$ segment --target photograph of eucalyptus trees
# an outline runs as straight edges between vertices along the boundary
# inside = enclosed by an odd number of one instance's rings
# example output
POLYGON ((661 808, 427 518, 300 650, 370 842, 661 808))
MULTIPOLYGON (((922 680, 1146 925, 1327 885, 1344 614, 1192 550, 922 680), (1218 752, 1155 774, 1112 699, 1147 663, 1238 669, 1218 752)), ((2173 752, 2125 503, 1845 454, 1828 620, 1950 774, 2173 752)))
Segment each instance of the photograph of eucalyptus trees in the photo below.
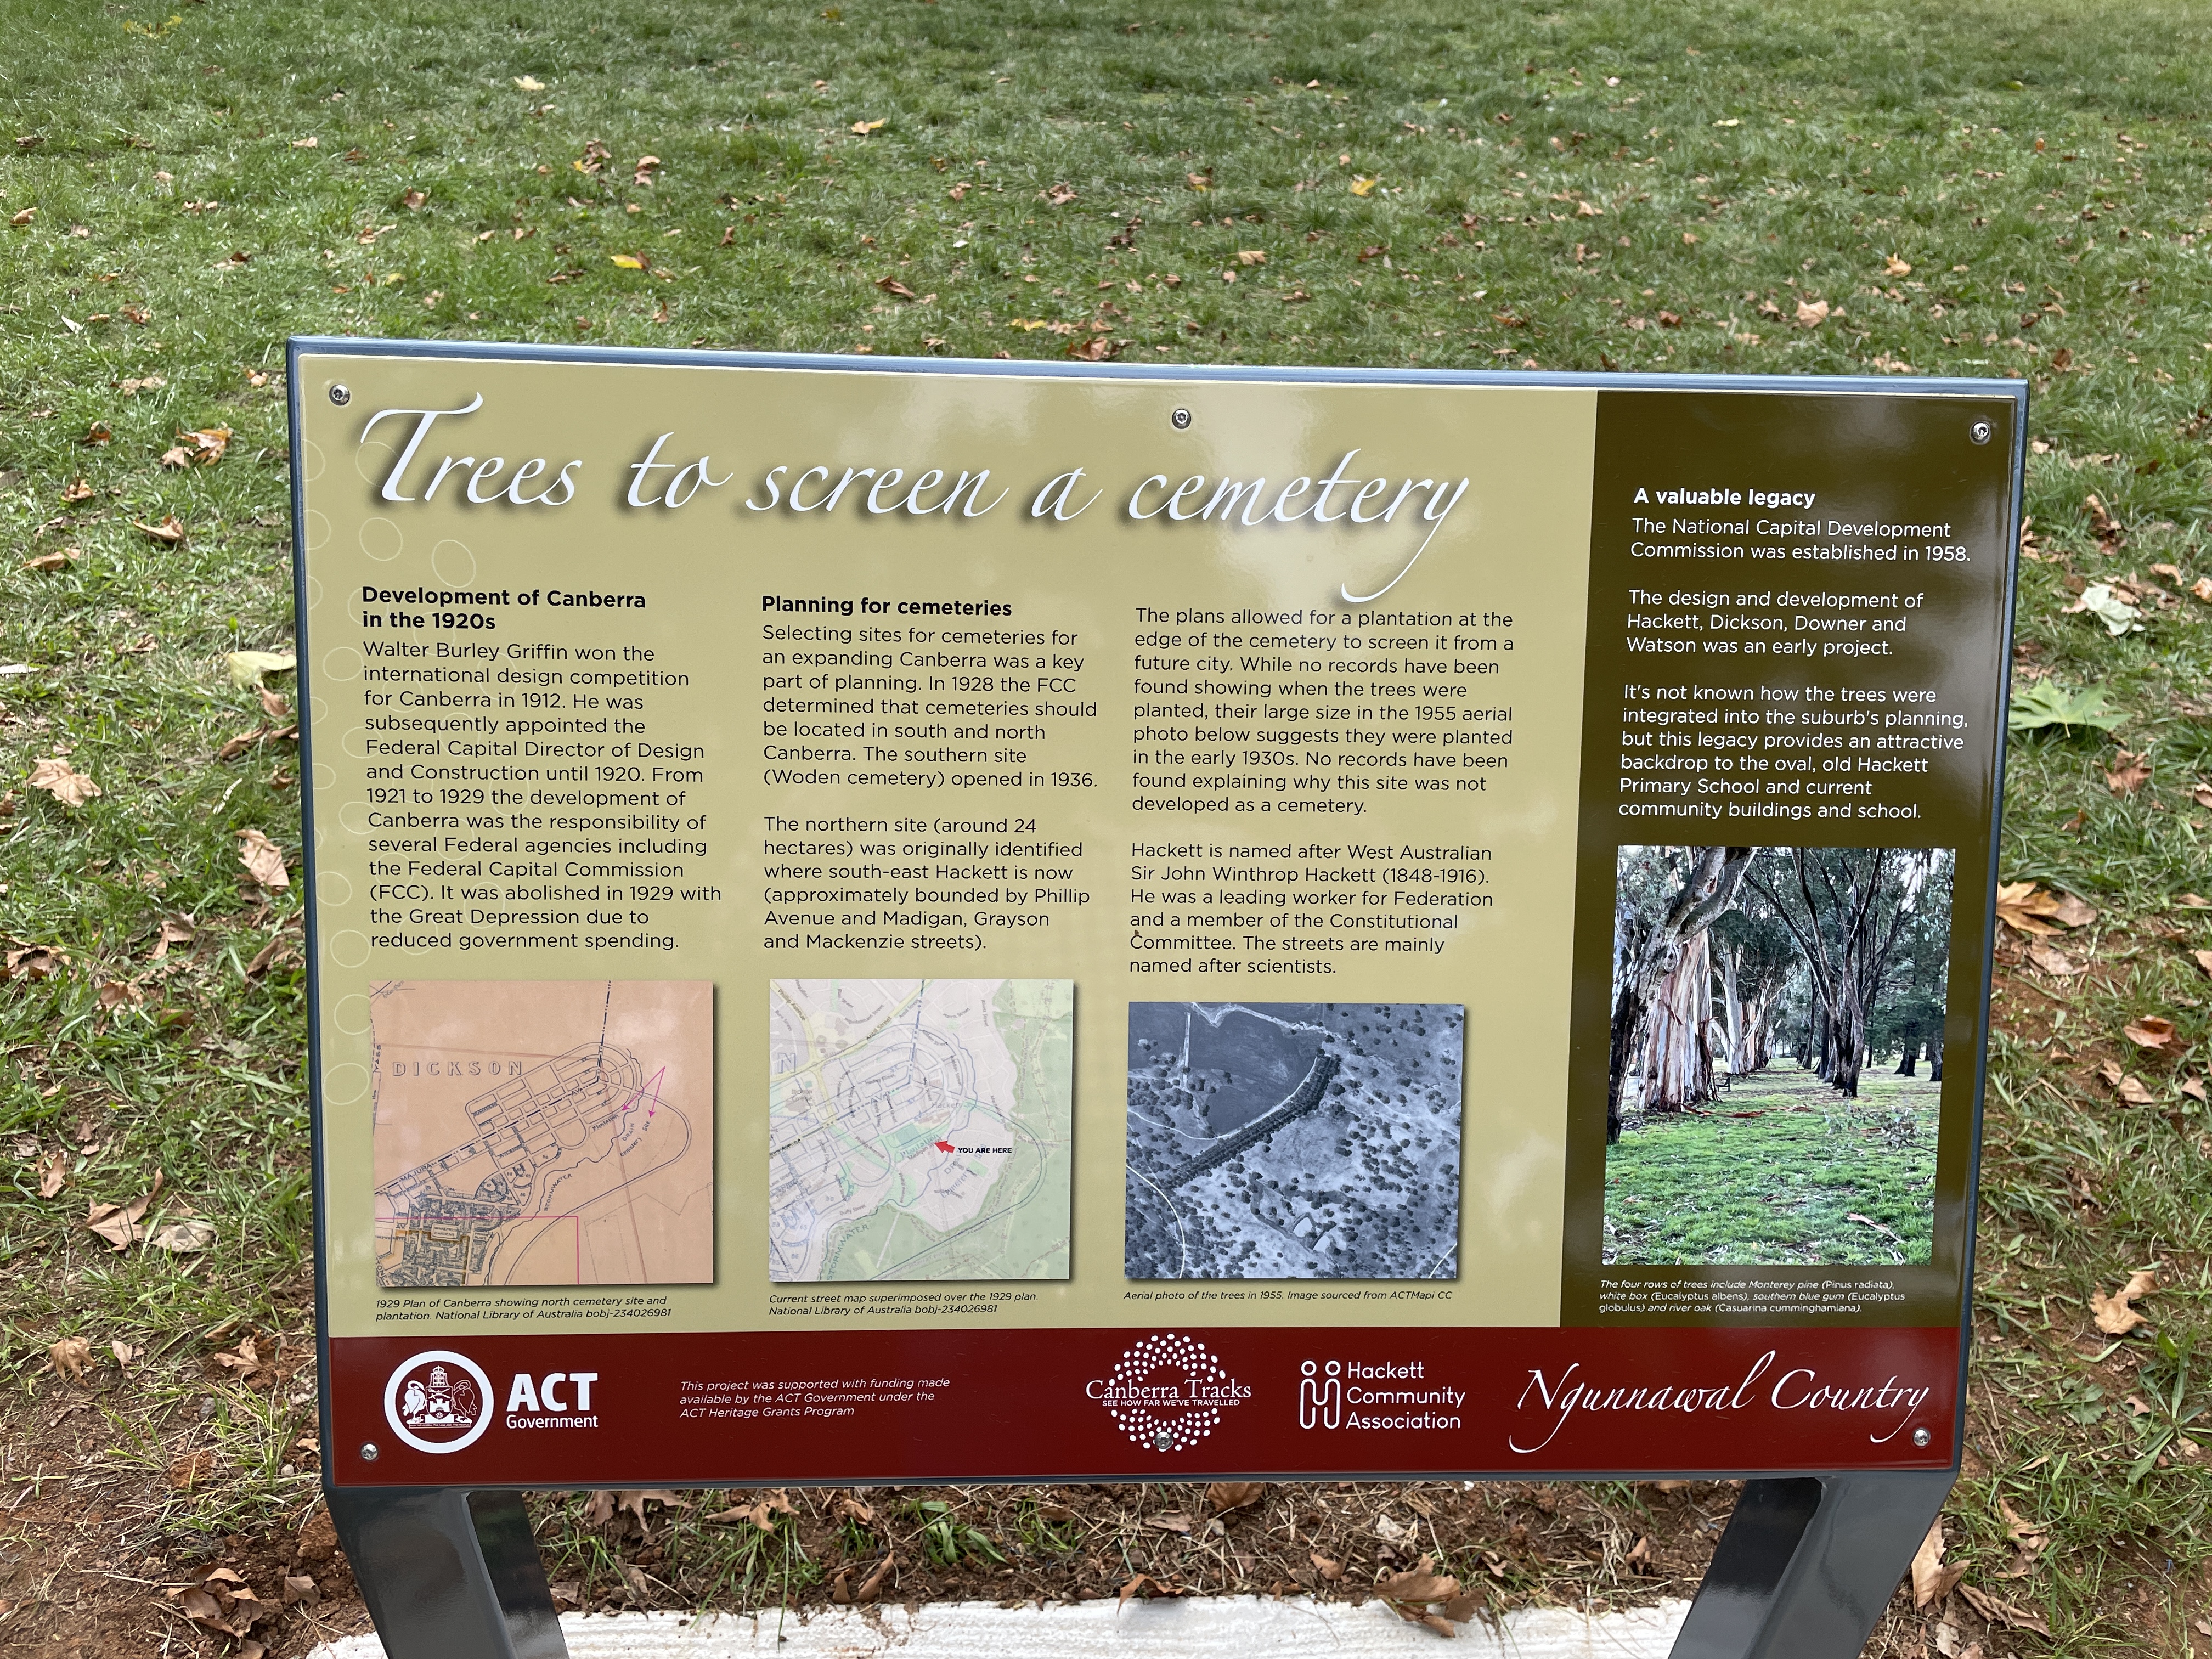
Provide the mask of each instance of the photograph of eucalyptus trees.
POLYGON ((1929 1260, 1955 856, 1950 849, 1629 846, 1618 848, 1607 1128, 1603 1261, 1620 1265, 1923 1264, 1929 1260))

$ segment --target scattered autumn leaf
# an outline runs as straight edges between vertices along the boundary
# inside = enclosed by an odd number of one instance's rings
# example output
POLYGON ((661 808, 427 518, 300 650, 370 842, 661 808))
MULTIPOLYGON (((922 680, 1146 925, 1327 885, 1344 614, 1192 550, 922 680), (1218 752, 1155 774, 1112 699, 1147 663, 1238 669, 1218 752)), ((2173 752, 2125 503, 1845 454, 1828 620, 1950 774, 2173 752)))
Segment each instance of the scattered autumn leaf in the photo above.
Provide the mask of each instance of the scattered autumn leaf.
POLYGON ((1310 1552, 1310 1559, 1322 1581, 1334 1583, 1341 1578, 1345 1569, 1342 1562, 1323 1555, 1316 1551, 1310 1552))
POLYGON ((2118 751, 2115 769, 2106 773, 2106 782, 2112 793, 2124 797, 2134 793, 2152 777, 2152 772, 2145 756, 2132 753, 2124 749, 2118 751))
POLYGON ((1960 1585, 1961 1592, 1970 1604, 1991 1625, 2004 1625, 2033 1632, 2048 1637, 2050 1632, 2047 1624, 2040 1616, 1972 1585, 1960 1585))
POLYGON ((27 572, 49 573, 64 568, 81 557, 81 550, 74 546, 67 546, 33 557, 23 562, 21 568, 27 572))
POLYGON ((1057 206, 1064 205, 1078 198, 1078 193, 1072 185, 1063 182, 1053 184, 1048 190, 1039 192, 1040 198, 1047 201, 1049 205, 1057 206))
POLYGON ((1808 328, 1816 327, 1828 319, 1831 308, 1829 302, 1824 300, 1815 301, 1799 301, 1796 306, 1796 319, 1799 325, 1808 328))
POLYGON ((27 779, 27 786, 45 791, 64 806, 76 807, 104 793, 89 775, 75 771, 65 758, 50 757, 39 760, 27 779))
POLYGON ((1364 198, 1371 195, 1378 182, 1376 178, 1365 176, 1353 178, 1349 185, 1350 191, 1356 196, 1364 198))
POLYGON ((131 526, 140 531, 149 538, 162 544, 173 546, 182 543, 186 538, 185 527, 171 514, 155 525, 136 520, 131 521, 131 526))
POLYGON ((69 1155, 65 1150, 56 1150, 37 1164, 40 1176, 39 1191, 41 1198, 49 1199, 57 1195, 66 1182, 68 1174, 69 1155))
POLYGON ((70 1382, 82 1382, 90 1362, 91 1350, 89 1340, 81 1334, 62 1338, 51 1345, 48 1351, 50 1361, 58 1375, 70 1382))
POLYGON ((2051 936, 2064 929, 2082 926, 2095 920, 2099 912, 2075 896, 2045 891, 2031 881, 2002 884, 1997 892, 1996 907, 1999 920, 2021 933, 2051 936))
POLYGON ((1263 1497, 1268 1488, 1266 1482, 1248 1481, 1244 1482, 1214 1482, 1207 1487, 1206 1497, 1209 1508, 1217 1515, 1249 1507, 1263 1497))
POLYGON ((319 1592, 315 1580, 310 1575, 287 1575, 283 1578, 282 1604, 288 1607, 303 1603, 312 1604, 319 1600, 319 1592))
POLYGON ((88 482, 81 477, 73 481, 61 491, 60 499, 65 503, 74 503, 90 499, 95 492, 88 482))
POLYGON ((68 954, 56 946, 29 945, 9 951, 6 957, 6 976, 11 980, 40 981, 66 969, 70 961, 68 954))
MULTIPOLYGON (((189 1491, 209 1479, 216 1473, 216 1461, 213 1449, 202 1449, 185 1455, 171 1462, 167 1471, 167 1484, 175 1491, 189 1491)), ((210 1619, 219 1616, 221 1606, 204 1590, 188 1588, 180 1593, 173 1592, 189 1617, 202 1619, 203 1612, 195 1612, 194 1596, 205 1604, 204 1613, 210 1619)))
POLYGON ((126 1205, 88 1203, 87 1227, 106 1240, 115 1250, 125 1250, 145 1236, 140 1221, 162 1188, 163 1176, 157 1169, 149 1191, 126 1205))
POLYGON ((2132 1022, 2124 1028, 2124 1035, 2139 1048, 2155 1052, 2173 1052, 2177 1046, 2177 1031, 2172 1020, 2162 1017, 2147 1016, 2132 1022))
POLYGON ((854 134, 864 137, 881 129, 887 124, 884 119, 872 120, 856 120, 848 130, 854 134))
POLYGON ((264 677, 270 674, 290 672, 296 666, 296 654, 291 652, 242 651, 226 653, 225 659, 232 684, 240 689, 258 686, 264 677))
POLYGON ((1916 1608, 1922 1608, 1949 1592, 1965 1574, 1964 1564, 1948 1567, 1942 1565, 1945 1545, 1942 1520, 1940 1515, 1933 1522, 1911 1561, 1910 1569, 1916 1608))
POLYGON ((1264 250, 1238 250, 1235 255, 1240 266, 1249 267, 1265 264, 1267 256, 1264 250))
POLYGON ((174 1254, 188 1254, 205 1249, 215 1243, 218 1231, 211 1223, 198 1218, 186 1218, 161 1224, 149 1233, 147 1241, 153 1247, 174 1254))
POLYGON ((160 934, 149 960, 158 961, 164 960, 173 945, 190 945, 196 939, 196 925, 192 917, 180 914, 164 918, 161 925, 160 934))
POLYGON ((126 1369, 142 1357, 145 1351, 143 1347, 131 1345, 118 1339, 110 1340, 109 1348, 119 1368, 126 1369))
POLYGON ((240 860, 250 875, 264 887, 274 890, 285 889, 291 884, 283 853, 258 828, 251 827, 234 832, 241 842, 240 860))
POLYGON ((2027 954, 2031 962, 2044 971, 2058 977, 2070 977, 2086 971, 2086 964, 2075 960, 2056 948, 2046 945, 2039 940, 2032 940, 2027 948, 2027 954))
POLYGON ((2093 1291, 2089 1302, 2096 1328, 2106 1334, 2117 1336, 2127 1334, 2148 1321, 2133 1305, 2137 1300, 2158 1288, 2155 1270, 2145 1269, 2134 1272, 2125 1284, 2110 1297, 2093 1291))
POLYGON ((1885 266, 1886 274, 1893 276, 1909 276, 1914 268, 1911 264, 1893 254, 1886 257, 1885 266))
POLYGON ((628 270, 650 270, 649 260, 643 256, 626 253, 610 256, 611 262, 618 268, 628 270))
POLYGON ((917 297, 914 291, 905 284, 893 277, 888 276, 877 279, 875 285, 883 291, 896 298, 908 301, 914 301, 917 297))

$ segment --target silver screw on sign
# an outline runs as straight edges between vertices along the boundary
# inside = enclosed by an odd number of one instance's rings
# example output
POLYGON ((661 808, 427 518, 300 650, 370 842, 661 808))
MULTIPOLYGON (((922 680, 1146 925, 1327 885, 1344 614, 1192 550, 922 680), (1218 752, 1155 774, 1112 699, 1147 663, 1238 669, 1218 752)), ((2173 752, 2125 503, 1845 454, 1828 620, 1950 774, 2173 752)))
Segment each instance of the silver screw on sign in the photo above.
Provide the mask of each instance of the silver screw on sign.
POLYGON ((1164 1427, 1156 1431, 1154 1437, 1154 1443, 1157 1449, 1164 1451, 1171 1449, 1174 1442, 1174 1436, 1171 1430, 1164 1427))
POLYGON ((331 385, 328 394, 331 402, 335 405, 344 406, 349 403, 351 395, 349 389, 342 383, 331 385))
POLYGON ((375 1443, 365 1443, 361 1446, 359 1454, 362 1461, 371 1462, 376 1462, 380 1455, 380 1449, 375 1443))
POLYGON ((1194 418, 1191 411, 1186 408, 1177 408, 1172 413, 1170 418, 1172 426, 1179 431, 1188 429, 1191 425, 1194 418))
POLYGON ((1976 445, 1986 445, 1993 436, 1994 429, 1993 423, 1985 419, 1979 419, 1972 422, 1969 428, 1970 440, 1976 445))
POLYGON ((1923 1427, 1914 1430, 1911 1438, 1915 1446, 1923 1448, 1929 1444, 1932 1437, 1929 1429, 1923 1427))

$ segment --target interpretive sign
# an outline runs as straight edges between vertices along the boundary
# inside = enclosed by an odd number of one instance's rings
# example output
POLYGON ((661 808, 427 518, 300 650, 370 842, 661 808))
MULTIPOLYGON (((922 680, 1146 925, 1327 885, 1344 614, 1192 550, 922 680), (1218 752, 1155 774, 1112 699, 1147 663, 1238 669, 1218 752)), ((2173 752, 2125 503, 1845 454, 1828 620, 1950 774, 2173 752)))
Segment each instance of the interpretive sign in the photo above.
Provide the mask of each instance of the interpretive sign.
POLYGON ((301 672, 307 727, 326 1475, 336 1488, 1461 1473, 1942 1471, 1956 1463, 2024 390, 2005 382, 1709 380, 912 362, 309 339, 292 347, 301 672))

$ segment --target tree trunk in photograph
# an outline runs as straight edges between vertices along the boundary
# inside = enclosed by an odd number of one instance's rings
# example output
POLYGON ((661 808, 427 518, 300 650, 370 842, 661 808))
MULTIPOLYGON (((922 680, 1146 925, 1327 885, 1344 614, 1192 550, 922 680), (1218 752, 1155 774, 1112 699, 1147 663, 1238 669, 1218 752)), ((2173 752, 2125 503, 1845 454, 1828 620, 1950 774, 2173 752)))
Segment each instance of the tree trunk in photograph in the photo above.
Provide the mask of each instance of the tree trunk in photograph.
POLYGON ((1908 1030, 1902 1042, 1902 1054, 1894 1074, 1909 1078, 1916 1076, 1916 1064, 1921 1041, 1915 1031, 1908 1030))
POLYGON ((1744 1007, 1740 994, 1738 966, 1741 952, 1723 947, 1714 952, 1722 976, 1722 1005, 1726 1022, 1725 1060, 1731 1074, 1741 1074, 1746 1068, 1744 1007))
POLYGON ((1940 1034, 1930 1038, 1929 1043, 1929 1080, 1940 1083, 1942 1079, 1942 1059, 1943 1042, 1940 1034))
POLYGON ((1652 1006, 1663 981, 1675 969, 1687 945, 1702 939, 1710 926, 1731 907, 1754 849, 1746 847, 1694 848, 1689 877, 1662 914, 1627 945, 1619 974, 1619 987, 1611 1022, 1607 1109, 1607 1144, 1617 1142, 1620 1131, 1620 1101, 1624 1085, 1632 1066, 1644 1053, 1652 1006))
POLYGON ((1713 1067, 1705 1035, 1712 1013, 1711 955, 1708 933, 1700 933, 1684 945, 1675 969, 1663 979, 1650 1009, 1648 1069, 1652 1080, 1643 1103, 1646 1111, 1674 1111, 1710 1100, 1713 1092, 1713 1067))

